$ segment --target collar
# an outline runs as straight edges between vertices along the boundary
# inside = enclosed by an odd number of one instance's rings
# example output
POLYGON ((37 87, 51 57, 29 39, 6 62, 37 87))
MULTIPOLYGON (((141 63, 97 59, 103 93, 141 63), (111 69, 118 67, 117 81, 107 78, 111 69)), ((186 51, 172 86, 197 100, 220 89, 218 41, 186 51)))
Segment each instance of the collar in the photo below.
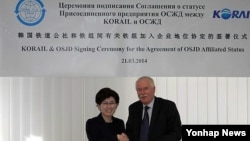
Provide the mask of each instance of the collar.
POLYGON ((144 105, 143 103, 143 107, 148 106, 148 107, 153 108, 154 103, 155 99, 155 96, 152 101, 147 105, 144 105))

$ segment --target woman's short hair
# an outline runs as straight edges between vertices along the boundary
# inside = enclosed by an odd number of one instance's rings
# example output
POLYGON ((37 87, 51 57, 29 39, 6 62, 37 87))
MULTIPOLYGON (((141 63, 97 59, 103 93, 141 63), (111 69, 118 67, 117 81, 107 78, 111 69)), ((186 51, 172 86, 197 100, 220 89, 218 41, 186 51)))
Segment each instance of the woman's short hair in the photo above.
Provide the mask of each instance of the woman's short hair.
POLYGON ((96 104, 100 105, 106 98, 112 97, 114 98, 116 103, 118 104, 119 102, 119 97, 118 93, 110 88, 106 87, 101 89, 97 92, 95 100, 96 104))

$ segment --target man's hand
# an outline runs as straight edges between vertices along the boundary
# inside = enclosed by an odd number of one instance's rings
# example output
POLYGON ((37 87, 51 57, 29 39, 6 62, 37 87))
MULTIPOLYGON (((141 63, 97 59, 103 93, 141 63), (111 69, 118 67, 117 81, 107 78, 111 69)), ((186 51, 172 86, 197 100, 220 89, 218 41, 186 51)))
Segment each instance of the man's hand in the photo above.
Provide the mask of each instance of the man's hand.
POLYGON ((127 135, 124 133, 120 133, 122 134, 117 134, 117 137, 118 141, 129 141, 129 139, 127 135))

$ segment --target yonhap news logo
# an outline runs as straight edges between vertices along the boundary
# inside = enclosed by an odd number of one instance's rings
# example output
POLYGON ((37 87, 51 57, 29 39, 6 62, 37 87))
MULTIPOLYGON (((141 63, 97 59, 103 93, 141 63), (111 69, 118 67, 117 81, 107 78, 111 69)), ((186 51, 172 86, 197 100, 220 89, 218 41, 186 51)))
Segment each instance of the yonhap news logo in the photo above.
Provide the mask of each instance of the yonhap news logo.
POLYGON ((44 5, 41 0, 19 0, 19 2, 17 3, 15 11, 18 21, 27 26, 34 26, 38 24, 44 19, 46 10, 45 11, 44 5))
POLYGON ((214 10, 213 12, 213 16, 211 17, 218 19, 222 19, 226 20, 231 19, 249 19, 250 17, 250 11, 240 10, 231 10, 227 8, 225 8, 221 10, 214 10))

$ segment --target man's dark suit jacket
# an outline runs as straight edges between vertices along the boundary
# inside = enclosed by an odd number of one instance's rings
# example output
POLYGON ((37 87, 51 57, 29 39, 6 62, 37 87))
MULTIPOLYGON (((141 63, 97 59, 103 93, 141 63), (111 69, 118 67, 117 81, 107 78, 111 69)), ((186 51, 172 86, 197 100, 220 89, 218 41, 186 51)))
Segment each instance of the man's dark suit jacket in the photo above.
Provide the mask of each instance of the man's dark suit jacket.
POLYGON ((100 113, 98 116, 87 120, 86 125, 86 130, 87 136, 89 140, 90 141, 117 141, 117 134, 122 134, 120 133, 125 132, 125 125, 123 120, 113 117, 113 122, 111 123, 105 123, 104 119, 102 117, 100 113))
MULTIPOLYGON (((149 141, 179 141, 181 138, 181 121, 179 113, 175 104, 175 103, 169 100, 164 99, 156 97, 155 97, 150 124, 149 133, 149 141)), ((126 133, 129 137, 130 141, 140 141, 140 126, 142 119, 143 104, 139 101, 137 101, 129 106, 129 115, 128 120, 126 124, 126 133)))

